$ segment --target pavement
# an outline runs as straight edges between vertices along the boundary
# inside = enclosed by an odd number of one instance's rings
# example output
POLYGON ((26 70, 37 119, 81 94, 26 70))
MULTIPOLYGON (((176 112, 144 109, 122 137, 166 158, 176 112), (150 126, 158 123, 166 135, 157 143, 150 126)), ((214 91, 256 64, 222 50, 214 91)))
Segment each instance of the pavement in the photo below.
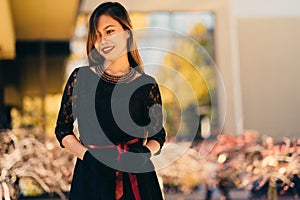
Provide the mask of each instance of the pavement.
MULTIPOLYGON (((165 200, 206 200, 204 191, 199 190, 201 191, 196 191, 190 194, 186 195, 182 193, 176 193, 170 194, 172 193, 165 194, 165 200)), ((230 192, 230 194, 231 200, 267 200, 267 198, 266 196, 259 198, 251 198, 250 195, 249 191, 241 190, 234 190, 230 192)), ((278 196, 278 200, 298 200, 300 199, 299 197, 291 196, 278 196)), ((213 192, 212 197, 210 200, 221 200, 221 194, 217 190, 213 192)))
MULTIPOLYGON (((176 193, 171 193, 165 194, 165 200, 206 200, 206 198, 205 191, 199 190, 198 191, 194 191, 194 192, 190 194, 176 193)), ((249 193, 245 191, 231 191, 230 194, 231 200, 249 200, 249 193)), ((216 191, 213 191, 212 196, 210 200, 219 200, 221 199, 221 195, 218 190, 214 190, 216 191)))
MULTIPOLYGON (((165 200, 206 200, 205 195, 205 191, 201 190, 197 190, 189 194, 184 194, 179 192, 175 193, 169 193, 165 194, 165 200)), ((231 200, 267 200, 267 198, 266 197, 258 198, 250 198, 249 192, 244 190, 231 190, 230 193, 231 200)), ((31 197, 25 197, 18 199, 21 200, 60 200, 62 199, 55 197, 51 198, 47 197, 39 198, 35 197, 29 198, 31 197)), ((218 190, 214 190, 212 194, 212 198, 209 200, 221 200, 221 195, 218 190)), ((279 195, 278 200, 299 200, 300 198, 292 196, 280 196, 279 195)))

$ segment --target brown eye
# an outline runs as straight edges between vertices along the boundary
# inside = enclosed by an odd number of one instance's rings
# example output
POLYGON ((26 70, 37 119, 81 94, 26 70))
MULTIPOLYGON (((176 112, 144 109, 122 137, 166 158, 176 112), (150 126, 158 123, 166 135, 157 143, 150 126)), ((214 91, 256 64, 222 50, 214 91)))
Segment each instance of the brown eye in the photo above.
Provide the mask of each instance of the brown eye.
POLYGON ((113 30, 107 30, 107 32, 105 33, 110 34, 114 32, 114 30, 113 30))

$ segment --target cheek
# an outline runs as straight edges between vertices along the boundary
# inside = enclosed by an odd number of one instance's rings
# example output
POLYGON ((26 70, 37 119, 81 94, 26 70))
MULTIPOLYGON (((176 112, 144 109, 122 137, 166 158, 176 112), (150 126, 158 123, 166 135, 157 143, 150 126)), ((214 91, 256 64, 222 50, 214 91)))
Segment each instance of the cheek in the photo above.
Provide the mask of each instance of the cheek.
POLYGON ((120 37, 118 41, 116 42, 118 43, 120 48, 123 49, 127 49, 127 38, 124 37, 120 37))
POLYGON ((119 34, 112 36, 109 38, 107 39, 117 44, 121 44, 126 43, 127 45, 127 40, 128 38, 126 34, 124 33, 120 33, 122 34, 119 34))
POLYGON ((99 40, 96 40, 94 43, 95 48, 99 51, 100 50, 100 46, 101 44, 99 40))

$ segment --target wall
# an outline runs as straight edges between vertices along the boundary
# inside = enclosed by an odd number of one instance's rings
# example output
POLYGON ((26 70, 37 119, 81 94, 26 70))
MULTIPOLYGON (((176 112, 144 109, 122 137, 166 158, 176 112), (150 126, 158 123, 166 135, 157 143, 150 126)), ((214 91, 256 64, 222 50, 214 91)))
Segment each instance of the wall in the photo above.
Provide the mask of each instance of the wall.
POLYGON ((300 108, 300 81, 299 77, 300 73, 300 41, 298 38, 300 34, 300 2, 295 0, 272 0, 260 1, 236 0, 232 2, 232 13, 236 30, 236 41, 234 46, 237 50, 234 56, 237 62, 239 72, 240 84, 240 95, 243 109, 242 111, 241 120, 245 129, 257 129, 260 133, 273 136, 279 139, 284 136, 299 137, 300 125, 299 126, 300 108))
POLYGON ((300 115, 300 81, 299 77, 300 73, 300 40, 298 38, 300 34, 300 18, 265 18, 261 19, 242 19, 238 20, 239 43, 240 55, 240 63, 244 121, 245 128, 253 128, 263 133, 279 136, 298 136, 300 129, 299 119, 300 115))

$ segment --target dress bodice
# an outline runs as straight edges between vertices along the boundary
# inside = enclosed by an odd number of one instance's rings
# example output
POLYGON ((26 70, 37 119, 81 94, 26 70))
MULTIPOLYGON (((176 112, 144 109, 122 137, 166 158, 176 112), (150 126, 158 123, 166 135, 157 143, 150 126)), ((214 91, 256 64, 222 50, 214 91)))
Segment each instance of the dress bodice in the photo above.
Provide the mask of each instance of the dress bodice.
POLYGON ((75 119, 77 119, 79 132, 80 136, 85 143, 102 144, 124 142, 137 137, 142 138, 153 139, 159 142, 162 146, 165 140, 166 135, 162 123, 161 97, 158 85, 153 77, 138 72, 134 69, 132 69, 122 76, 113 76, 107 73, 101 68, 82 67, 74 70, 70 76, 66 85, 63 95, 55 132, 57 137, 60 142, 67 134, 73 134, 73 124, 75 119))

